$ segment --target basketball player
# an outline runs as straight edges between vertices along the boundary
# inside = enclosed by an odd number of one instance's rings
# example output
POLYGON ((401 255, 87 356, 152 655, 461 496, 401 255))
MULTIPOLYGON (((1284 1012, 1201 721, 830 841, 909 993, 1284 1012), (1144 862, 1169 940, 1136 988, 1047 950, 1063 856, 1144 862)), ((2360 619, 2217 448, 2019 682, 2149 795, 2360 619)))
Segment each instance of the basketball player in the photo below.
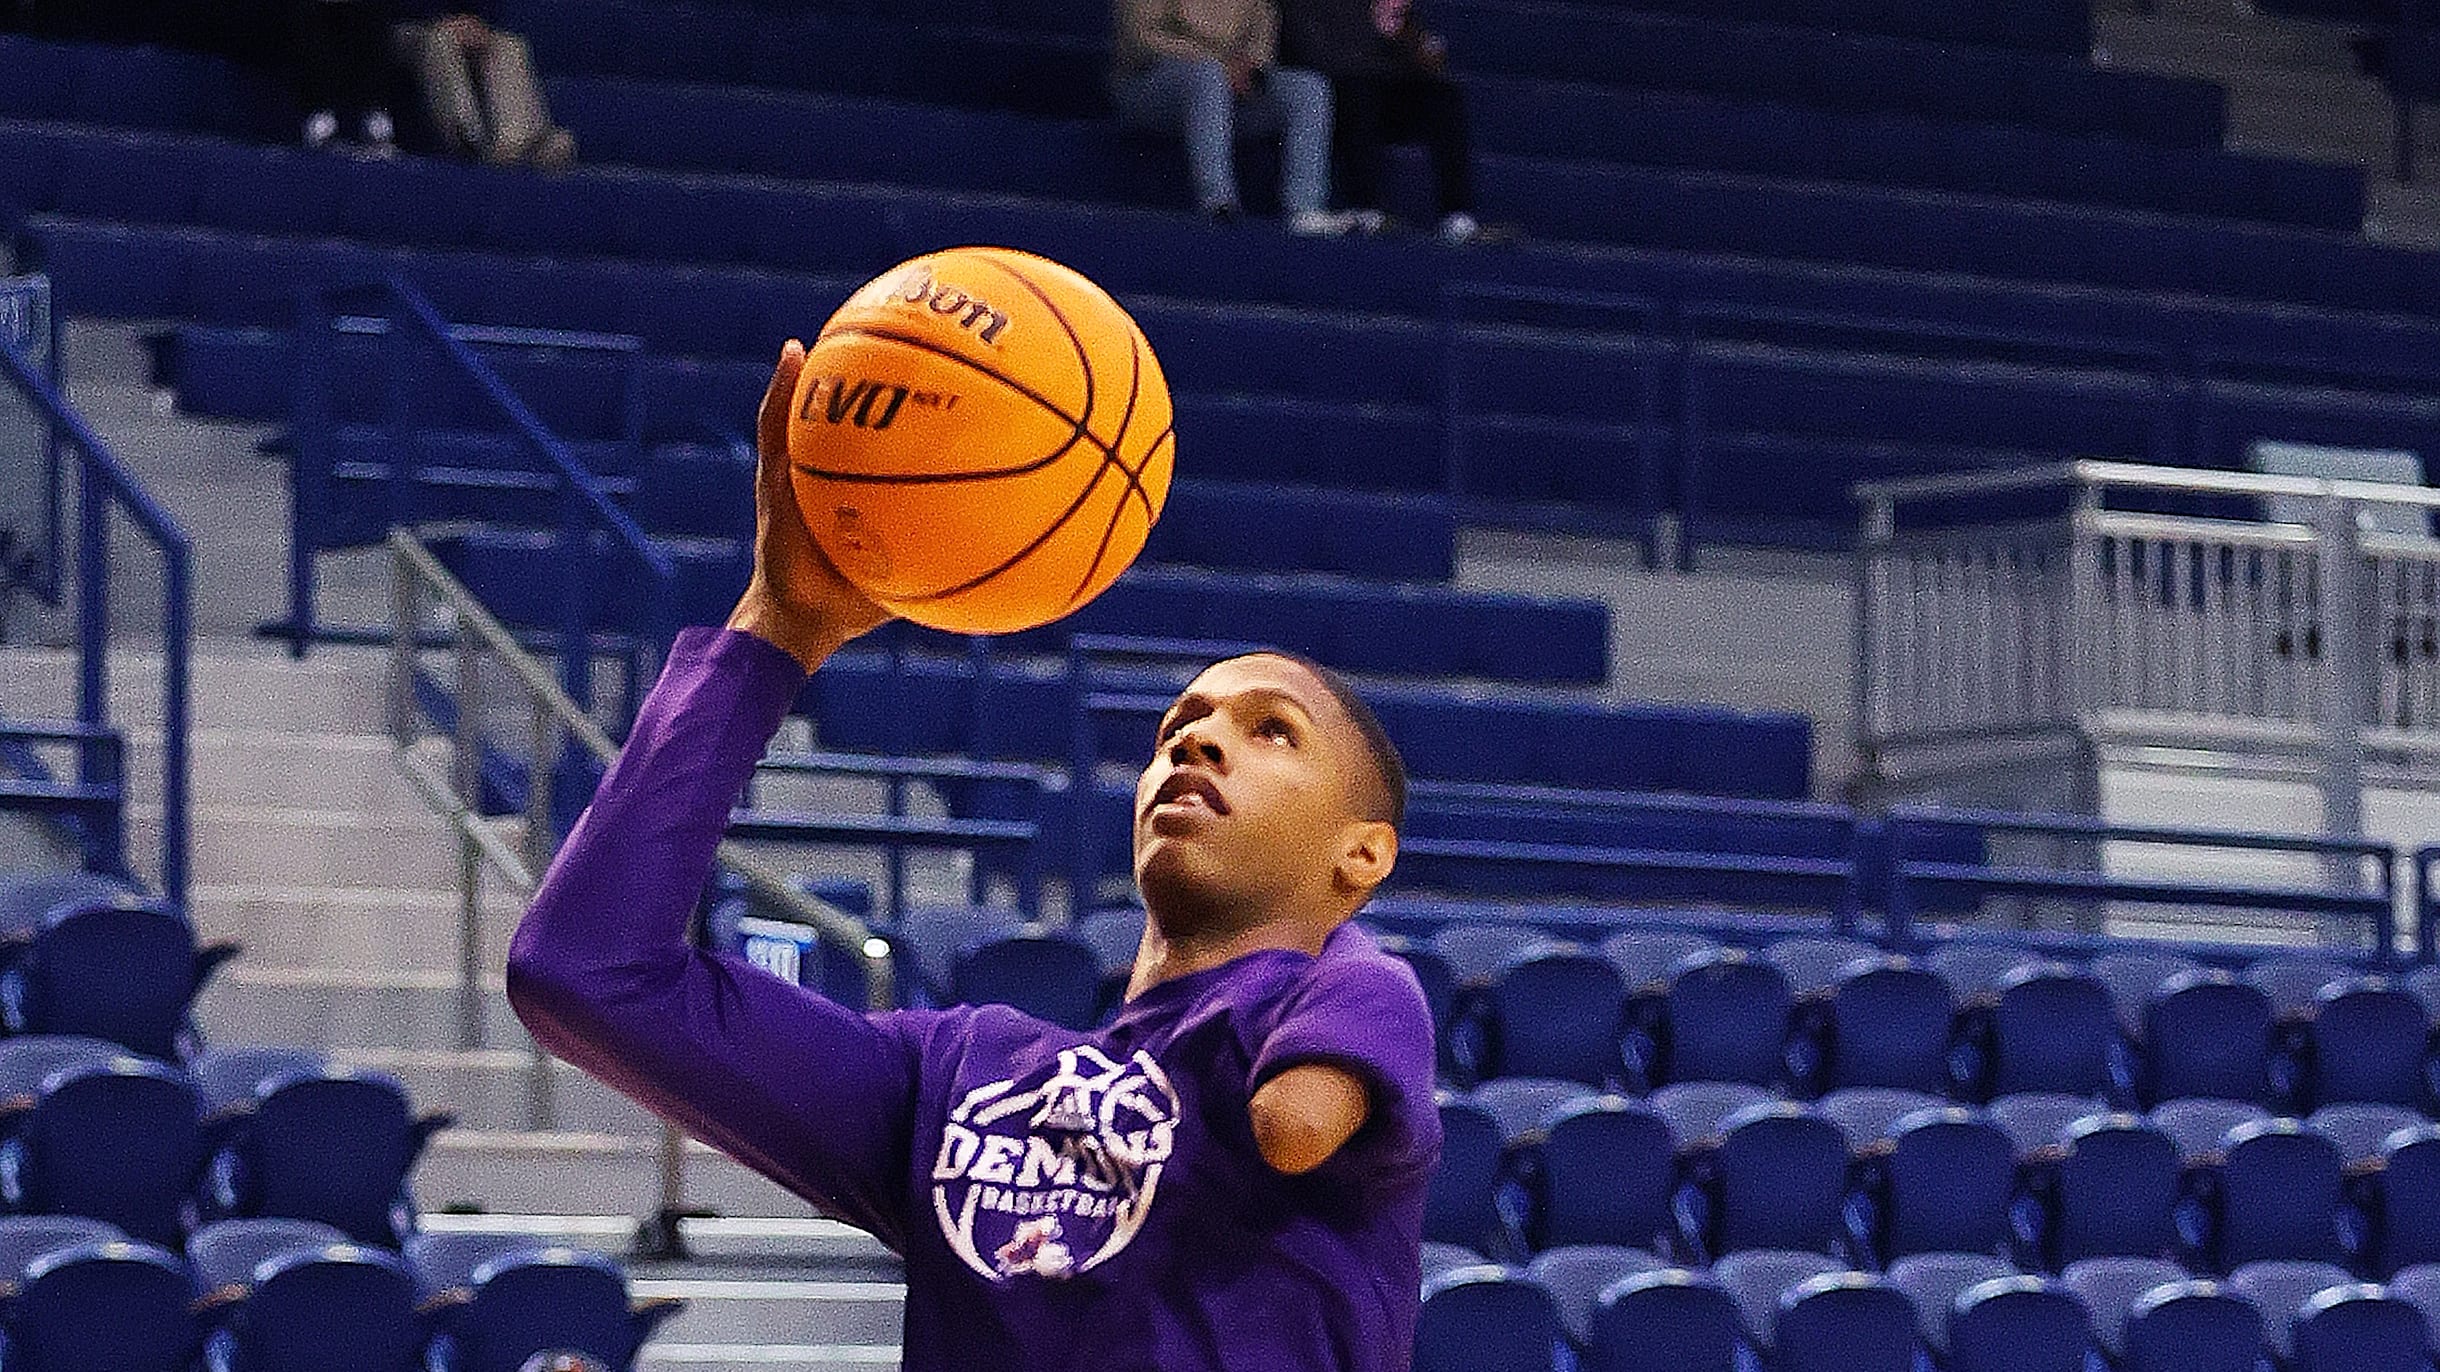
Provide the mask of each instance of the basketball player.
POLYGON ((1028 1372, 1372 1372, 1408 1366, 1418 1301, 1423 1192, 1439 1151, 1430 1020, 1416 980, 1347 921, 1392 869, 1404 803, 1403 767, 1369 710, 1326 671, 1280 655, 1237 657, 1205 670, 1169 708, 1135 794, 1134 871, 1150 914, 1121 1012, 1104 1030, 1074 1033, 999 1006, 861 1013, 689 944, 684 933, 732 806, 812 667, 887 617, 823 562, 794 509, 785 454, 786 417, 804 351, 788 344, 761 409, 756 570, 726 629, 682 633, 626 744, 519 927, 508 960, 508 994, 527 1027, 550 1049, 833 1214, 878 1234, 907 1264, 904 1360, 908 1370, 1024 1369, 1028 1372))

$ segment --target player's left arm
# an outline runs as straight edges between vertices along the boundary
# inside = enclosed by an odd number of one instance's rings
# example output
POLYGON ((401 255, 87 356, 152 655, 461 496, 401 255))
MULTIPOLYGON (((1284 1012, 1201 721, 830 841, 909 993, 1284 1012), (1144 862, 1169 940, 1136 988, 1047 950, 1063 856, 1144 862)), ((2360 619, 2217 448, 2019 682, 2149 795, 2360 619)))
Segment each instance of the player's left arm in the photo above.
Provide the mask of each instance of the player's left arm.
POLYGON ((1289 1068, 1262 1085, 1253 1095, 1249 1107, 1255 1139, 1263 1158, 1273 1169, 1287 1175, 1302 1175, 1327 1162, 1360 1128, 1371 1113, 1367 1085, 1351 1071, 1327 1063, 1308 1063, 1289 1068))
POLYGON ((1255 1050, 1248 1110, 1254 1139, 1266 1163, 1284 1175, 1303 1175, 1324 1167, 1357 1175, 1393 1172, 1425 1163, 1438 1146, 1437 1116, 1433 1092, 1434 1048, 1430 1016, 1412 972, 1397 961, 1376 955, 1342 960, 1326 957, 1255 1050))

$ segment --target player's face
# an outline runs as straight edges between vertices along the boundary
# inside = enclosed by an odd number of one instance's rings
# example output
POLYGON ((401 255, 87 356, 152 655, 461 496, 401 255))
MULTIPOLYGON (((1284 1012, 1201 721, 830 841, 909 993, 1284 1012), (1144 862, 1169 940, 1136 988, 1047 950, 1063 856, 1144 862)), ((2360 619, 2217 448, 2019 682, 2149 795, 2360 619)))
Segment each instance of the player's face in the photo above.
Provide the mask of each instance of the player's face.
POLYGON ((1154 756, 1139 779, 1135 794, 1134 873, 1149 905, 1173 913, 1200 911, 1208 917, 1253 919, 1306 895, 1327 893, 1350 825, 1360 822, 1352 781, 1368 763, 1360 736, 1325 687, 1301 666, 1284 658, 1256 655, 1226 660, 1203 672, 1172 705, 1159 724, 1154 756))

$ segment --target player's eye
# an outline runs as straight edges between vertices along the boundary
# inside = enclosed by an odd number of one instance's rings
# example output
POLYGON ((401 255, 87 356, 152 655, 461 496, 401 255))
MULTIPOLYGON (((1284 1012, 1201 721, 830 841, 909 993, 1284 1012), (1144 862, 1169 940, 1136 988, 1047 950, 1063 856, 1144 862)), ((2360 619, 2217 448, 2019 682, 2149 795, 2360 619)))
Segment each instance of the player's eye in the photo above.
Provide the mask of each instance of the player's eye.
POLYGON ((1264 719, 1257 727, 1256 736, 1288 743, 1293 746, 1296 741, 1295 730, 1282 717, 1271 716, 1264 719))

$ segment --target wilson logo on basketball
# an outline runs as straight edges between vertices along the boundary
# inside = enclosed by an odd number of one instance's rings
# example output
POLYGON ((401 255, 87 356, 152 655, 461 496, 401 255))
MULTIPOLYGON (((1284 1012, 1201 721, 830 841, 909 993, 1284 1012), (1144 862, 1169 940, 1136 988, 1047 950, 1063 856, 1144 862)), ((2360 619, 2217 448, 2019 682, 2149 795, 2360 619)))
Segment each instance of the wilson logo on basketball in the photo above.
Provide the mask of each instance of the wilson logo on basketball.
POLYGON ((958 395, 916 390, 907 385, 841 376, 816 376, 803 388, 805 397, 799 418, 807 422, 824 421, 833 425, 847 424, 874 431, 888 429, 907 405, 944 412, 955 409, 958 395))
POLYGON ((1010 318, 996 307, 957 288, 938 283, 929 271, 920 269, 906 274, 891 286, 885 300, 907 306, 926 309, 936 315, 956 318, 959 326, 973 332, 983 344, 995 346, 1010 324, 1010 318))

